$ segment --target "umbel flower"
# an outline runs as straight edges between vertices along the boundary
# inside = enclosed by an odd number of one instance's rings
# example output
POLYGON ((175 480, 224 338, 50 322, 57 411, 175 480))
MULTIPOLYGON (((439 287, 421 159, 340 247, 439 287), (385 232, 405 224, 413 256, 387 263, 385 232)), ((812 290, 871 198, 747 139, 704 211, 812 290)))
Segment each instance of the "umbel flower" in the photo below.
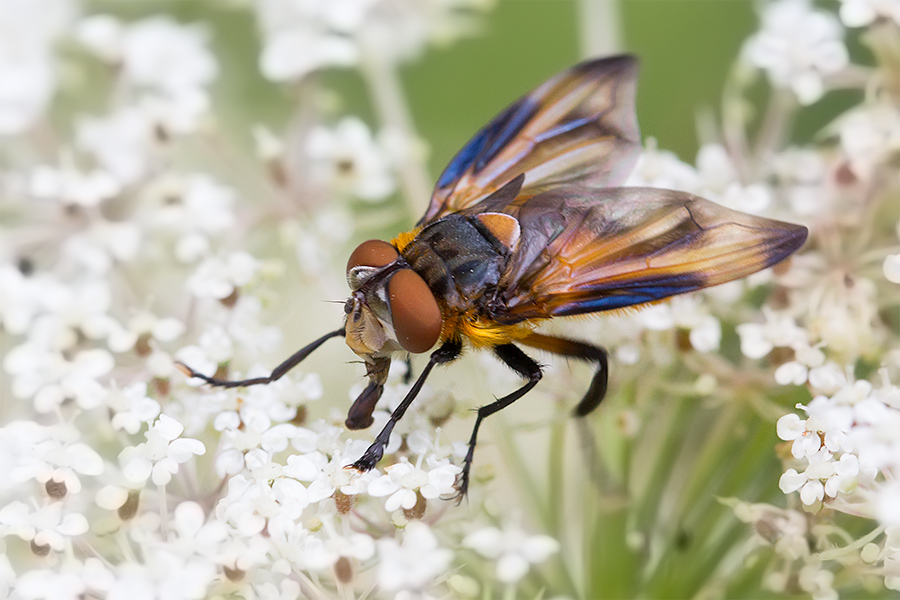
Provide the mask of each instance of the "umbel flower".
POLYGON ((472 407, 517 384, 517 376, 486 353, 448 374, 437 373, 397 427, 380 467, 363 475, 350 468, 410 388, 402 360, 393 365, 369 430, 351 434, 343 425, 348 400, 361 390, 361 367, 325 350, 270 386, 211 390, 181 376, 176 360, 212 377, 264 376, 281 353, 342 319, 343 279, 348 247, 412 223, 429 191, 426 142, 417 131, 399 68, 480 28, 489 0, 258 0, 177 11, 167 4, 134 7, 88 0, 5 0, 0 3, 0 344, 0 599, 277 598, 798 597, 882 597, 900 588, 900 293, 900 217, 898 213, 900 6, 897 0, 844 0, 834 7, 800 0, 765 1, 724 92, 721 123, 708 118, 697 157, 678 157, 649 138, 627 185, 685 190, 739 210, 809 226, 809 243, 788 265, 644 310, 549 325, 556 332, 605 344, 613 370, 609 395, 590 420, 569 420, 573 390, 585 388, 586 370, 548 357, 544 379, 524 407, 486 420, 466 503, 446 503, 460 469, 472 407), (797 136, 790 124, 816 122, 813 105, 834 117, 817 136, 797 136), (849 88, 851 106, 829 104, 835 88, 849 88))

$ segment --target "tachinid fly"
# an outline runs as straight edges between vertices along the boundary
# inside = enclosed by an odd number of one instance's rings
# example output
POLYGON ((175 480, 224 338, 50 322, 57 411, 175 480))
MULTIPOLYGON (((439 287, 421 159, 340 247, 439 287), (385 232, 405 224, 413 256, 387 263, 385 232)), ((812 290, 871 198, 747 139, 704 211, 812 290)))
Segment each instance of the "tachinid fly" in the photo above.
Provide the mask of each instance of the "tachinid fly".
POLYGON ((528 382, 515 391, 479 409, 456 490, 461 498, 466 493, 478 430, 482 420, 525 395, 541 378, 541 366, 520 349, 519 344, 597 364, 596 374, 574 413, 583 417, 596 408, 606 394, 607 352, 595 344, 537 333, 534 328, 546 319, 649 304, 672 296, 744 277, 781 261, 804 244, 807 228, 733 211, 688 193, 650 188, 617 187, 627 176, 641 151, 634 107, 637 60, 628 55, 580 63, 549 80, 502 111, 457 154, 438 179, 429 207, 415 228, 388 241, 365 241, 350 255, 346 274, 352 293, 345 305, 345 324, 295 353, 268 376, 240 381, 217 380, 181 365, 186 374, 226 388, 276 381, 329 338, 344 336, 350 348, 366 362, 369 384, 350 408, 346 424, 351 430, 369 427, 394 354, 431 352, 427 365, 367 451, 352 467, 370 471, 381 458, 395 424, 402 418, 434 366, 456 360, 466 347, 489 350, 528 382))

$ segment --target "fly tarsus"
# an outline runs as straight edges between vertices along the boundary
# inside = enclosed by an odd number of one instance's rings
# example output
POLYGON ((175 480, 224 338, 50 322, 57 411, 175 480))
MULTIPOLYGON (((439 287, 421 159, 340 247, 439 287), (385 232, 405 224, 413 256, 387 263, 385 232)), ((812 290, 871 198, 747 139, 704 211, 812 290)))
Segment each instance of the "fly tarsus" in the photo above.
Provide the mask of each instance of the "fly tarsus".
POLYGON ((456 492, 454 496, 458 504, 466 496, 470 479, 470 473, 479 429, 482 421, 489 416, 507 407, 530 391, 542 379, 542 370, 540 365, 513 344, 504 344, 493 348, 496 356, 519 375, 528 380, 523 386, 511 393, 491 403, 478 408, 476 422, 473 428, 468 445, 468 450, 464 460, 462 470, 458 476, 454 485, 456 492))

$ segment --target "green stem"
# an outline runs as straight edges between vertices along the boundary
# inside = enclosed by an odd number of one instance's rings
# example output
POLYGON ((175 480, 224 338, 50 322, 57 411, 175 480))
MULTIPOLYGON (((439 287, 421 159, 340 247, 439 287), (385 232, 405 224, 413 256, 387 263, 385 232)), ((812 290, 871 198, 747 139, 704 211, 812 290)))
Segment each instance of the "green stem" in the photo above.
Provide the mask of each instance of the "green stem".
POLYGON ((370 91, 379 119, 384 127, 401 135, 409 150, 399 166, 399 174, 400 184, 408 212, 414 220, 424 211, 425 203, 430 196, 430 179, 424 157, 416 149, 418 139, 414 127, 411 113, 396 66, 377 44, 364 42, 362 56, 362 72, 370 91))

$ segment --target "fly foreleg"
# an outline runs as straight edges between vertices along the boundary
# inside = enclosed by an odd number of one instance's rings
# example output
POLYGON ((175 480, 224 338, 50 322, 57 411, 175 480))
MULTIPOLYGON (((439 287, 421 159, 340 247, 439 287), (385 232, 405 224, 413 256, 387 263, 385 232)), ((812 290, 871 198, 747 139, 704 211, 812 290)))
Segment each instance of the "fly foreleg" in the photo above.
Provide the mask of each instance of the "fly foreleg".
POLYGON ((340 329, 326 334, 299 350, 279 365, 267 376, 248 379, 231 381, 208 376, 198 372, 181 362, 175 362, 176 366, 188 377, 196 377, 215 387, 231 388, 265 384, 273 382, 279 379, 296 366, 329 339, 345 335, 345 328, 340 329))
POLYGON ((466 496, 478 431, 483 419, 505 408, 523 396, 539 382, 542 376, 542 370, 539 364, 513 344, 504 344, 497 346, 493 349, 498 358, 528 381, 524 386, 490 404, 480 407, 477 411, 477 418, 468 445, 468 450, 463 463, 462 471, 459 475, 455 486, 457 491, 456 497, 459 502, 466 496))
POLYGON ((363 472, 371 470, 380 460, 388 443, 393 429, 402 417, 420 391, 426 379, 435 365, 451 362, 460 356, 462 349, 461 340, 449 340, 432 353, 428 363, 403 400, 391 414, 385 426, 361 457, 351 467, 363 472))

